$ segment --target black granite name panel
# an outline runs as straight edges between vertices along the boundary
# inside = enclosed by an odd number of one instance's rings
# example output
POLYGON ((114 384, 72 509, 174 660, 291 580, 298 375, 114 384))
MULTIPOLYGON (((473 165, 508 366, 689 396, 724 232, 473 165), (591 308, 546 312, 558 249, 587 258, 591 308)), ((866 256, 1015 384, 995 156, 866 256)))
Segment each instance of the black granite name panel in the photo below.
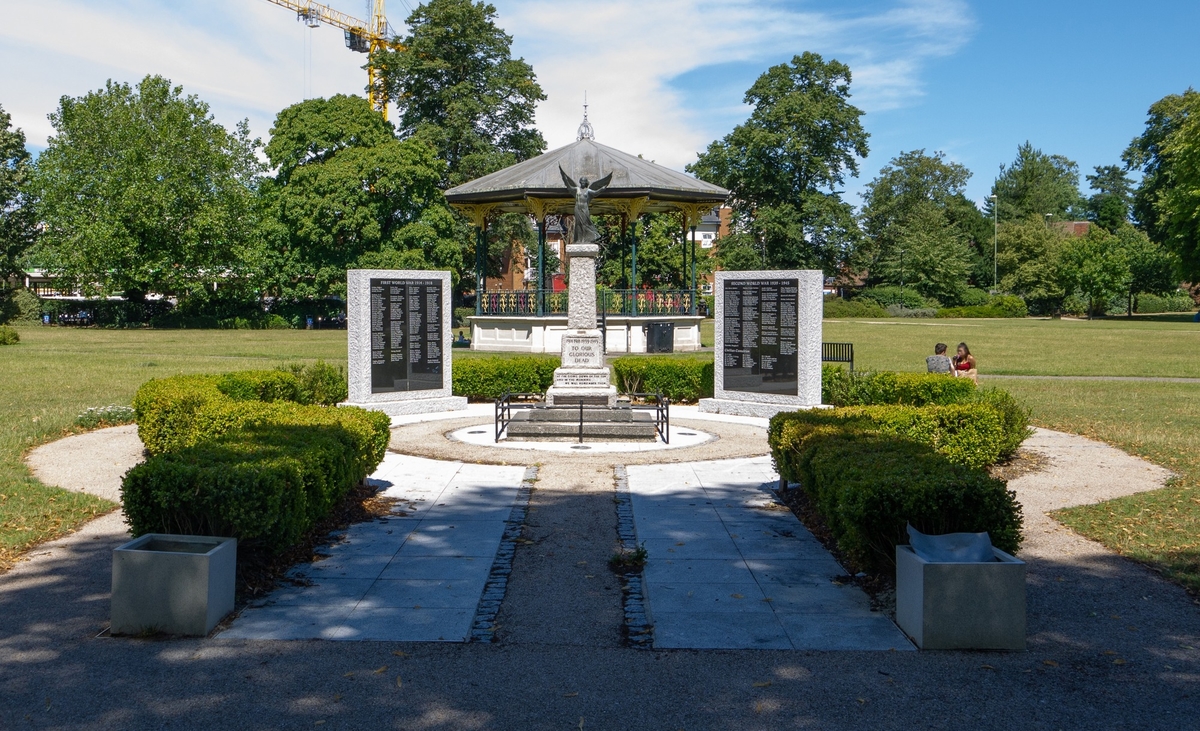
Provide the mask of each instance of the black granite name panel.
POLYGON ((409 279, 370 279, 371 393, 383 393, 443 389, 444 356, 443 349, 443 294, 441 280, 409 279))
POLYGON ((761 279, 730 279, 723 282, 723 350, 724 390, 795 396, 798 392, 798 314, 799 280, 792 278, 765 278, 761 279))

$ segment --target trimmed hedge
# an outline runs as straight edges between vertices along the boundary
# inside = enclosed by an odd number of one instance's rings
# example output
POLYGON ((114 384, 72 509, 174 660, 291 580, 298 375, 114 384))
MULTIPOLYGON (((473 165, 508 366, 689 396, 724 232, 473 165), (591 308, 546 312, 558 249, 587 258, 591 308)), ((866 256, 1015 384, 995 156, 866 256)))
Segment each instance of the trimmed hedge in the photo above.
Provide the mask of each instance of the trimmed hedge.
POLYGON ((0 325, 0 345, 10 345, 18 343, 20 339, 19 332, 14 328, 8 326, 0 325))
POLYGON ((560 358, 551 356, 521 356, 517 357, 497 357, 455 358, 452 367, 452 390, 454 394, 478 401, 497 399, 507 392, 544 393, 553 383, 553 371, 560 366, 560 358))
POLYGON ((840 432, 860 432, 884 434, 927 445, 953 463, 979 468, 987 467, 999 459, 1002 446, 1005 442, 1004 423, 1000 413, 989 403, 969 403, 919 407, 891 405, 855 407, 780 413, 770 421, 769 441, 779 474, 791 481, 800 481, 799 459, 809 438, 826 432, 831 428, 840 432))
POLYGON ((898 404, 916 406, 953 404, 971 400, 976 390, 975 384, 970 379, 949 377, 943 374, 893 372, 889 371, 871 372, 849 372, 842 368, 834 366, 825 366, 822 370, 822 403, 837 406, 857 406, 887 404, 898 404))
POLYGON ((390 433, 390 419, 384 414, 351 407, 334 408, 283 403, 239 402, 234 410, 245 417, 237 429, 229 429, 218 437, 151 457, 125 475, 121 498, 134 535, 156 532, 232 536, 248 546, 278 553, 292 545, 383 460, 390 433))
POLYGON ((644 356, 618 358, 612 361, 612 368, 618 390, 623 393, 645 392, 650 393, 661 393, 674 402, 694 402, 713 395, 714 387, 713 361, 709 359, 644 356))
POLYGON ((810 436, 797 460, 803 486, 842 550, 859 562, 885 569, 894 563, 895 546, 907 542, 905 527, 909 523, 924 533, 987 532, 996 548, 1015 554, 1021 543, 1022 508, 1004 483, 980 469, 954 464, 926 445, 881 434, 842 431, 826 426, 821 433, 810 436))
POLYGON ((825 299, 823 303, 823 317, 827 319, 834 318, 856 318, 860 317, 883 318, 889 316, 884 308, 874 301, 866 300, 853 300, 849 301, 834 297, 825 299))

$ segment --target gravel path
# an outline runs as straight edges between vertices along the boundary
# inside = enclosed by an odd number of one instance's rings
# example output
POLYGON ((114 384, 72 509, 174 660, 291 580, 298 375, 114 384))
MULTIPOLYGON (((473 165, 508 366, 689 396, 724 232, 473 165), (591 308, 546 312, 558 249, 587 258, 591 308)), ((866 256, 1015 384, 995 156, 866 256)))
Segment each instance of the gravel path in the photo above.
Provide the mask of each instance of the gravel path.
MULTIPOLYGON (((1044 509, 1158 487, 1165 475, 1145 463, 1088 440, 1039 431, 1028 446, 1051 457, 1047 470, 1011 481, 1026 507, 1029 572, 1029 653, 880 653, 775 651, 646 651, 619 646, 619 594, 600 566, 616 541, 610 458, 536 458, 543 462, 524 544, 519 549, 496 644, 278 642, 210 639, 162 641, 96 638, 107 622, 110 550, 127 535, 118 512, 92 522, 76 533, 39 549, 0 579, 0 728, 159 728, 626 729, 1095 728, 1194 729, 1200 700, 1200 610, 1180 588, 1043 518, 1044 509)), ((703 447, 662 454, 663 460, 690 461, 762 454, 766 443, 761 428, 704 422, 721 439, 703 447)), ((398 429, 392 446, 426 456, 463 459, 463 448, 442 438, 453 422, 398 429)), ((84 453, 57 442, 34 452, 40 475, 63 453, 80 475, 91 475, 84 453)), ((515 459, 480 453, 471 461, 515 459)))

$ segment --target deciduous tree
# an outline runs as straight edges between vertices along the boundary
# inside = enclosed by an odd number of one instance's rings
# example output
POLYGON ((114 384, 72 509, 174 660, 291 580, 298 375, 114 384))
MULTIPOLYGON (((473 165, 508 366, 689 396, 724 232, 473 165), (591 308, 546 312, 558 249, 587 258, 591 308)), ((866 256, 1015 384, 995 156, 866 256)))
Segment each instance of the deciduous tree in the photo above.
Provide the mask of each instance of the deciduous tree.
POLYGON ((820 55, 807 52, 788 63, 769 68, 746 93, 744 101, 753 108, 749 119, 723 138, 712 143, 687 170, 697 176, 729 188, 733 193, 734 227, 753 235, 768 267, 812 267, 836 274, 857 239, 858 229, 849 205, 842 200, 839 189, 847 174, 858 175, 858 159, 868 155, 867 133, 859 121, 863 112, 850 104, 851 69, 836 60, 824 61, 820 55))
POLYGON ((25 137, 22 130, 12 128, 11 116, 0 106, 0 281, 19 272, 23 254, 33 243, 36 237, 36 218, 27 187, 31 170, 30 156, 25 145, 25 137))
POLYGON ((31 187, 39 201, 39 217, 45 227, 36 250, 38 259, 62 280, 89 293, 137 295, 146 292, 185 294, 209 291, 219 283, 230 285, 248 282, 259 259, 257 188, 261 167, 256 154, 259 142, 251 137, 244 121, 231 132, 213 120, 206 103, 159 76, 148 76, 135 87, 109 81, 104 88, 77 98, 64 97, 50 119, 55 131, 35 164, 31 187))

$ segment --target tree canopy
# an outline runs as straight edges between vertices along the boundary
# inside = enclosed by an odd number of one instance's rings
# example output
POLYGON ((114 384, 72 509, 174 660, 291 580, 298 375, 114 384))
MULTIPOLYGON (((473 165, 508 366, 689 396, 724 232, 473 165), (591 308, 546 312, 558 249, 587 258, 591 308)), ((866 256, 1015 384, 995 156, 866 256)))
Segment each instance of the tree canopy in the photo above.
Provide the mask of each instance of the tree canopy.
POLYGON ((1145 130, 1125 151, 1122 157, 1129 167, 1142 169, 1143 179, 1134 197, 1133 210, 1140 226, 1146 230, 1152 240, 1160 242, 1177 256, 1183 278, 1200 282, 1200 93, 1190 88, 1181 95, 1170 95, 1151 105, 1145 130))
POLYGON ((160 76, 146 76, 135 88, 109 81, 104 88, 77 98, 64 97, 50 119, 55 132, 37 161, 31 183, 44 229, 36 250, 37 259, 64 281, 90 292, 106 294, 125 292, 128 297, 146 291, 175 294, 202 291, 222 282, 242 281, 258 258, 256 192, 260 170, 257 140, 251 138, 244 120, 231 132, 213 120, 205 103, 160 76))
POLYGON ((265 152, 278 174, 263 189, 275 222, 268 271, 275 293, 293 298, 320 297, 344 291, 346 269, 356 266, 376 266, 385 261, 404 263, 404 268, 460 268, 463 258, 455 234, 455 222, 437 187, 446 168, 431 146, 421 139, 397 140, 387 122, 362 97, 337 95, 329 99, 311 99, 284 109, 277 117, 265 152))
POLYGON ((12 128, 11 116, 0 106, 0 280, 19 272, 22 255, 35 242, 37 219, 27 189, 31 169, 30 156, 25 145, 25 136, 21 130, 12 128))
MULTIPOLYGON (((1033 215, 1043 216, 1050 213, 1052 218, 1060 220, 1074 218, 1081 213, 1082 198, 1079 192, 1079 178, 1078 165, 1064 156, 1046 154, 1027 141, 1018 147, 1017 156, 1010 165, 1003 165, 991 192, 996 196, 1000 222, 1021 220, 1033 215)), ((986 211, 991 214, 991 204, 990 200, 986 211)))
POLYGON ((1091 189, 1097 192, 1088 198, 1086 206, 1089 219, 1111 233, 1116 231, 1128 222, 1133 198, 1133 182, 1128 176, 1124 168, 1116 165, 1095 166, 1095 174, 1085 176, 1091 189))
POLYGON ((384 67, 384 81, 399 110, 398 130, 401 137, 416 137, 430 143, 447 166, 443 184, 453 186, 540 154, 546 147, 541 133, 532 126, 536 104, 546 98, 528 62, 511 56, 512 38, 496 25, 496 8, 491 4, 469 0, 432 0, 417 7, 407 20, 409 34, 400 40, 403 49, 381 51, 373 61, 384 67))
POLYGON ((858 175, 858 159, 868 155, 867 133, 860 122, 863 112, 849 103, 851 78, 850 68, 834 59, 826 63, 820 55, 806 51, 788 63, 770 67, 748 90, 743 101, 754 108, 749 119, 723 138, 710 144, 688 171, 733 191, 734 229, 751 235, 767 267, 817 267, 836 274, 859 233, 850 206, 841 199, 839 189, 847 174, 858 175))

